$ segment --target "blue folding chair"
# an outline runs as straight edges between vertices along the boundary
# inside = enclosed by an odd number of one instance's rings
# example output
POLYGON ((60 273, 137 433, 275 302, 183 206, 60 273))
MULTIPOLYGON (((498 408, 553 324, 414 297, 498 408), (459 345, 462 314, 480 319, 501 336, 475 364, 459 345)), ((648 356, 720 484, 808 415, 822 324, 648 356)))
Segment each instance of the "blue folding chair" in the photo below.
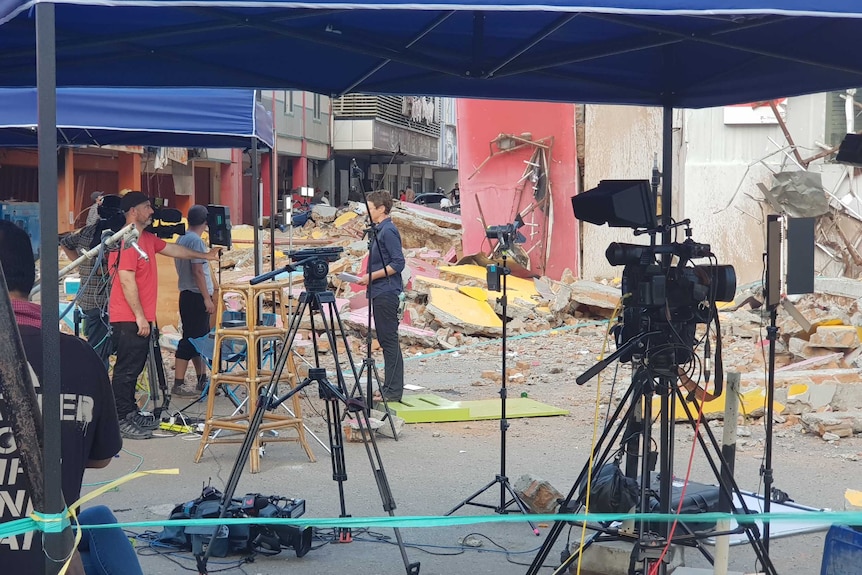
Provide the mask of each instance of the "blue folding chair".
MULTIPOLYGON (((225 368, 220 372, 229 372, 238 367, 243 368, 243 363, 247 357, 245 340, 238 339, 236 340, 226 340, 222 342, 221 357, 222 364, 225 368)), ((215 333, 212 329, 207 335, 195 338, 188 338, 191 344, 204 360, 212 373, 213 369, 212 363, 214 356, 214 347, 215 333)), ((232 388, 227 385, 221 385, 226 395, 237 408, 242 404, 235 392, 236 386, 232 388)), ((212 380, 208 380, 207 384, 201 393, 201 398, 206 397, 212 380)))

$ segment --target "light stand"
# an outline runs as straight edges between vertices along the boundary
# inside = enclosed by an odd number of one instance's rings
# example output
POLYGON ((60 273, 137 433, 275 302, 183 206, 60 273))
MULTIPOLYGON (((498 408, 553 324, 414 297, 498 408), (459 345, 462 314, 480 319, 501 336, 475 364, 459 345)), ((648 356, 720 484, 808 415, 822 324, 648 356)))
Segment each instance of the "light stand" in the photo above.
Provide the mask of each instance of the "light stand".
MULTIPOLYGON (((781 261, 782 217, 775 215, 769 215, 767 221, 766 282, 765 288, 766 304, 769 314, 770 322, 767 328, 767 339, 769 343, 766 396, 766 410, 764 458, 760 471, 764 481, 764 502, 763 511, 768 514, 771 510, 772 488, 774 478, 772 464, 775 373, 776 343, 778 334, 777 319, 777 309, 780 302, 781 286, 781 261)), ((770 534, 770 522, 765 522, 763 528, 764 546, 768 554, 770 534)))
MULTIPOLYGON (((517 230, 516 225, 509 224, 508 226, 492 226, 487 229, 485 234, 497 238, 502 247, 502 266, 492 264, 488 266, 488 290, 499 291, 502 284, 502 296, 497 300, 502 306, 502 381, 499 393, 501 398, 500 441, 500 471, 494 479, 466 498, 444 515, 451 515, 465 505, 470 505, 492 509, 499 514, 507 514, 510 507, 514 504, 523 515, 529 515, 526 506, 512 486, 506 473, 506 438, 509 425, 506 417, 507 385, 507 277, 511 272, 507 265, 506 249, 510 248, 517 230), (480 495, 495 486, 499 484, 500 492, 499 505, 496 506, 473 501, 480 495)), ((532 520, 528 522, 535 535, 539 536, 540 532, 532 520)))
MULTIPOLYGON (((381 379, 372 355, 372 301, 367 295, 371 285, 371 252, 372 246, 376 246, 384 268, 388 265, 384 258, 379 242, 376 226, 371 218, 371 213, 363 183, 363 173, 354 158, 351 163, 351 173, 359 182, 360 190, 366 209, 368 244, 368 263, 366 271, 368 278, 366 287, 367 313, 366 353, 361 366, 357 380, 357 387, 360 383, 364 374, 366 378, 366 404, 367 414, 370 414, 373 392, 373 381, 377 382, 377 388, 380 392, 385 414, 384 418, 387 419, 394 439, 398 442, 398 437, 385 395, 383 393, 381 379)), ((351 396, 355 395, 356 387, 351 392, 351 396)))

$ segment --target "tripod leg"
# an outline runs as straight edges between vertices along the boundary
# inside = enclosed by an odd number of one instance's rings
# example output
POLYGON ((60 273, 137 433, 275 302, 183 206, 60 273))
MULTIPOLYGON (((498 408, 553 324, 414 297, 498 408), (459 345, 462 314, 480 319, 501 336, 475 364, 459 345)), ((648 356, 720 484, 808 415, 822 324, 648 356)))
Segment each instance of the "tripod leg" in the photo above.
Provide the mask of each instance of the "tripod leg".
MULTIPOLYGON (((348 400, 347 407, 348 411, 355 414, 367 455, 375 477, 384 510, 392 517, 396 506, 382 462, 377 444, 370 426, 370 423, 363 400, 348 400)), ((420 562, 411 563, 406 552, 406 548, 399 529, 397 527, 393 529, 406 571, 407 575, 419 575, 420 562)))
MULTIPOLYGON (((517 506, 519 510, 524 516, 528 516, 529 512, 526 507, 523 501, 511 485, 507 478, 503 478, 502 487, 507 490, 512 499, 505 504, 502 513, 513 503, 517 506)), ((536 536, 540 536, 540 532, 533 521, 529 520, 528 523, 536 536)))
MULTIPOLYGON (((608 421, 620 422, 614 427, 608 426, 596 442, 593 453, 603 448, 601 455, 594 462, 596 469, 603 465, 610 453, 613 446, 638 403, 631 399, 640 396, 641 392, 642 382, 636 380, 625 393, 618 403, 614 412, 608 421)), ((545 540, 527 571, 527 575, 537 575, 567 523, 562 519, 554 522, 545 540)), ((573 513, 580 503, 583 493, 575 497, 590 472, 589 458, 584 465, 566 497, 560 505, 559 514, 573 513)), ((575 559, 571 557, 563 563, 560 569, 567 568, 575 559)))
MULTIPOLYGON (((354 397, 357 389, 361 390, 361 377, 363 370, 368 369, 366 373, 369 383, 376 379, 382 397, 381 381, 375 365, 372 358, 368 357, 364 360, 362 368, 357 372, 355 368, 343 323, 337 310, 333 296, 332 301, 328 298, 323 303, 330 317, 322 310, 321 315, 330 343, 336 366, 340 365, 336 343, 339 336, 343 342, 348 362, 351 367, 354 378, 354 385, 348 394, 346 384, 343 380, 343 376, 339 369, 339 387, 346 397, 354 397)), ((388 419, 393 438, 397 441, 398 438, 388 405, 384 397, 384 410, 386 414, 385 419, 388 419)), ((370 396, 365 402, 366 414, 368 415, 371 402, 370 396)))
MULTIPOLYGON (((496 478, 491 481, 470 495, 459 503, 444 515, 447 516, 451 515, 466 505, 473 504, 472 500, 492 487, 498 482, 496 478)), ((494 509, 494 506, 482 504, 481 506, 494 509)))
MULTIPOLYGON (((382 388, 381 379, 376 364, 374 364, 372 359, 369 364, 374 376, 373 378, 377 383, 377 387, 380 392, 383 405, 383 409, 385 413, 384 419, 388 421, 393 438, 398 442, 398 435, 396 432, 394 421, 392 417, 392 413, 389 408, 388 401, 382 392, 382 388)), ((369 404, 370 406, 370 399, 369 404)))
MULTIPOLYGON (((675 391, 683 407, 690 424, 696 432, 696 436, 706 456, 708 462, 719 484, 720 488, 729 501, 733 501, 733 493, 737 496, 743 514, 749 514, 750 512, 742 496, 741 490, 733 477, 729 478, 730 487, 722 479, 721 472, 708 448, 702 433, 697 432, 696 421, 681 391, 677 386, 675 391)), ((743 524, 741 525, 758 560, 768 574, 777 575, 776 569, 760 537, 756 524, 743 524)), ((717 455, 720 463, 727 465, 716 437, 708 424, 701 427, 706 431, 713 449, 717 455)), ((699 409, 696 398, 694 400, 695 406, 699 409)))
MULTIPOLYGON (((340 517, 351 517, 346 511, 344 488, 344 483, 347 479, 340 411, 337 398, 326 390, 327 381, 318 382, 320 398, 326 400, 326 409, 331 451, 331 461, 333 476, 333 480, 337 482, 339 495, 340 517)), ((337 543, 348 543, 352 541, 352 536, 350 528, 336 527, 337 543)))

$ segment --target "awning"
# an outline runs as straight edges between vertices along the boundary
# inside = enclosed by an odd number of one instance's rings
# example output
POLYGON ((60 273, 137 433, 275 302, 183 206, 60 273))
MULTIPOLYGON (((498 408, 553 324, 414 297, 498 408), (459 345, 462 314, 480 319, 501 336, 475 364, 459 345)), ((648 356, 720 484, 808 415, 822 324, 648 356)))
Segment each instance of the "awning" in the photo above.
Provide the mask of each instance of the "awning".
MULTIPOLYGON (((97 88, 60 88, 57 92, 58 146, 122 145, 199 148, 249 148, 252 136, 271 149, 273 143, 272 120, 267 111, 257 102, 253 89, 160 89, 97 88)), ((0 89, 0 147, 37 147, 37 94, 35 88, 0 89)))

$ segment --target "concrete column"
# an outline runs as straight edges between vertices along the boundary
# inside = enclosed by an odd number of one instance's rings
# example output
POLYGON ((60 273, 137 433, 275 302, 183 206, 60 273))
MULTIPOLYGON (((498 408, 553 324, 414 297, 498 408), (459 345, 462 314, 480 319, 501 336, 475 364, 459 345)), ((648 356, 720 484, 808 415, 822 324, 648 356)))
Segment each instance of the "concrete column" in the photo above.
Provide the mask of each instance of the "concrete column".
POLYGON ((222 205, 228 206, 231 212, 231 220, 236 223, 243 221, 242 183, 243 159, 242 150, 234 149, 231 152, 231 163, 222 165, 220 171, 221 184, 219 197, 222 205))
POLYGON ((270 216, 271 210, 271 204, 270 195, 272 192, 272 159, 270 153, 261 153, 260 172, 263 190, 262 215, 266 217, 270 216))
POLYGON ((60 151, 63 155, 62 169, 58 172, 58 232, 66 232, 84 226, 86 219, 86 215, 82 214, 75 220, 79 212, 89 207, 89 197, 83 200, 80 206, 76 205, 75 191, 74 160, 75 155, 72 148, 64 148, 60 151))
POLYGON ((292 159, 293 163, 293 187, 295 188, 309 185, 308 180, 308 162, 307 157, 303 155, 303 156, 292 159))
POLYGON ((141 155, 136 153, 119 152, 118 159, 118 181, 119 189, 114 192, 118 192, 123 189, 136 190, 141 190, 141 155))

